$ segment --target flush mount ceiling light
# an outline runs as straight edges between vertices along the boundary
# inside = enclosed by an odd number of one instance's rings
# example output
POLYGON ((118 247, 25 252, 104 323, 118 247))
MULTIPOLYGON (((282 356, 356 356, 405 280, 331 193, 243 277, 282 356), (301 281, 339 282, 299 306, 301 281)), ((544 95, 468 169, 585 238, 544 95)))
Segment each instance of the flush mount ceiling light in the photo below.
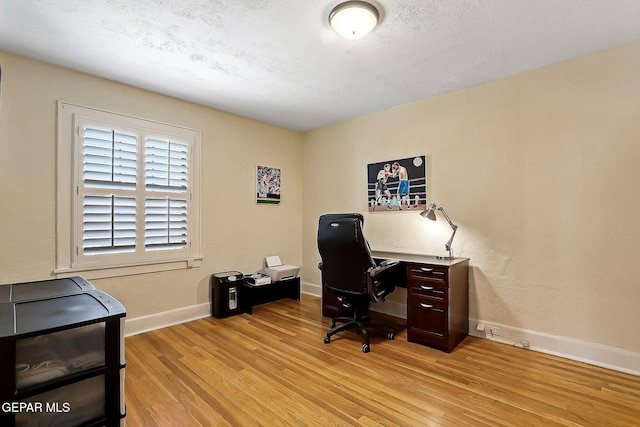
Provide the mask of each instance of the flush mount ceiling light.
POLYGON ((346 1, 334 7, 329 16, 329 21, 332 28, 339 35, 346 38, 357 38, 368 34, 377 24, 379 17, 379 11, 372 5, 363 1, 346 1))

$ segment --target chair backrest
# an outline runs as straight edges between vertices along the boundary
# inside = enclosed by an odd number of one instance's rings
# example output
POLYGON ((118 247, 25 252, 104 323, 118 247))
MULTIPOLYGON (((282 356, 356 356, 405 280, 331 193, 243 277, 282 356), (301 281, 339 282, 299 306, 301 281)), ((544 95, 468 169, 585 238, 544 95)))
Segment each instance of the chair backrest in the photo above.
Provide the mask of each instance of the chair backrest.
POLYGON ((370 268, 377 266, 372 258, 369 245, 363 233, 362 227, 364 219, 361 214, 350 213, 348 214, 328 214, 320 216, 319 221, 317 243, 322 262, 322 281, 324 286, 338 294, 350 294, 361 295, 368 294, 367 285, 367 273, 370 268))

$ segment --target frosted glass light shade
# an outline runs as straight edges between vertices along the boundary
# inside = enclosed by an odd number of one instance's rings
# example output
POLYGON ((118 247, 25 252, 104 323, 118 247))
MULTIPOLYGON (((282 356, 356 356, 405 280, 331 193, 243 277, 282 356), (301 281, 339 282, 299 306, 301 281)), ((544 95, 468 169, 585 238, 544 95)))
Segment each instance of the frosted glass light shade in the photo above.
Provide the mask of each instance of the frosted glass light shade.
POLYGON ((329 21, 332 28, 339 35, 346 38, 356 38, 361 37, 367 34, 375 28, 379 17, 378 10, 372 5, 363 1, 347 1, 336 6, 331 12, 329 16, 329 21))

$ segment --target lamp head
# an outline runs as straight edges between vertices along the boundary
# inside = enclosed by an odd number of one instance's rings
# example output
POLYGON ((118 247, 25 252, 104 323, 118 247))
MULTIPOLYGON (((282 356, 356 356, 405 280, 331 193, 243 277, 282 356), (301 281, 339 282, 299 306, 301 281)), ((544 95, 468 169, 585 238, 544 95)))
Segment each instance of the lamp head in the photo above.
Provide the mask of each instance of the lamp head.
POLYGON ((421 216, 430 220, 435 221, 436 219, 435 211, 437 210, 437 207, 435 203, 431 203, 427 209, 420 213, 421 216))
POLYGON ((454 259, 453 254, 451 247, 452 242, 457 230, 458 226, 453 223, 445 211, 443 207, 437 207, 436 203, 431 203, 426 210, 425 210, 419 214, 423 217, 435 221, 436 219, 435 211, 438 210, 440 211, 449 224, 453 231, 453 232, 449 240, 445 245, 446 250, 449 252, 449 256, 445 257, 436 257, 439 259, 445 259, 449 260, 454 259))

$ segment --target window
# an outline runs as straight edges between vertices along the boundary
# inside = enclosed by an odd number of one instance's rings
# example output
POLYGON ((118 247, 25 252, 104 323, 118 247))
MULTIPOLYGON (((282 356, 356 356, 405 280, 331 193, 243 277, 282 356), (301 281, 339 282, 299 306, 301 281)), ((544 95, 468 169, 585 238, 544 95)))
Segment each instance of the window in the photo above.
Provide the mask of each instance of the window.
POLYGON ((59 106, 58 201, 58 276, 90 272, 92 278, 189 267, 199 264, 199 153, 200 133, 194 130, 87 108, 60 102, 59 106), (70 239, 66 239, 67 223, 70 239))

